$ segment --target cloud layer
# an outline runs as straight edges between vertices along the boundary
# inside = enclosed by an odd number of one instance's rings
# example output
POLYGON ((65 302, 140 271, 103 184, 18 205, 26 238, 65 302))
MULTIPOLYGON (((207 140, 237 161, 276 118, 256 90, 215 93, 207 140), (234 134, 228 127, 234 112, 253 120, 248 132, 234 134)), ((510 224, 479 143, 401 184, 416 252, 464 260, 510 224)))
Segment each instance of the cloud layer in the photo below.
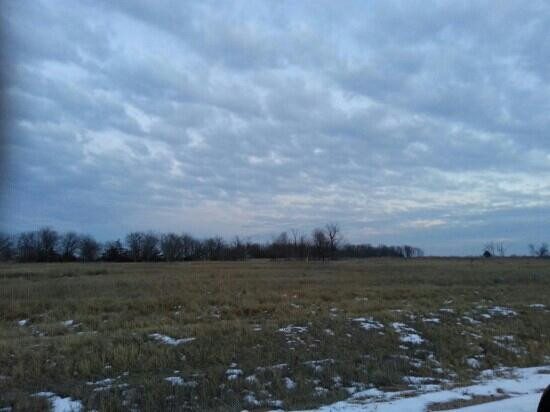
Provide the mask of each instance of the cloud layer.
POLYGON ((10 0, 2 5, 2 68, 5 84, 3 118, 5 138, 1 220, 5 230, 14 231, 45 225, 90 232, 105 240, 135 229, 188 231, 198 235, 246 235, 261 239, 291 227, 306 230, 329 221, 340 222, 348 241, 414 243, 434 254, 477 254, 485 241, 502 239, 514 253, 526 253, 526 244, 550 238, 550 6, 545 2, 362 2, 193 2, 167 1, 161 4, 143 1, 35 2, 31 5, 10 0))

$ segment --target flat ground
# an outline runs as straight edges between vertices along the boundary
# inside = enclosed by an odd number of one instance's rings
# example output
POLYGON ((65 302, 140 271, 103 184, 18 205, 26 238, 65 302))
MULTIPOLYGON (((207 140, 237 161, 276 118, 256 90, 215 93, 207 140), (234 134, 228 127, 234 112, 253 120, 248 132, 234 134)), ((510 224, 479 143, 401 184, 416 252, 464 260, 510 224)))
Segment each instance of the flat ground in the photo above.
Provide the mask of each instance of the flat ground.
MULTIPOLYGON (((471 384, 483 370, 507 366, 537 366, 550 364, 550 261, 529 259, 391 259, 374 259, 358 261, 323 262, 200 262, 169 264, 0 264, 0 408, 10 406, 15 410, 41 410, 47 407, 47 398, 31 395, 46 391, 79 400, 86 409, 109 410, 252 410, 309 408, 347 398, 351 393, 373 387, 387 391, 413 389, 421 385, 455 386, 471 384)), ((434 410, 459 406, 454 405, 434 405, 434 410)))

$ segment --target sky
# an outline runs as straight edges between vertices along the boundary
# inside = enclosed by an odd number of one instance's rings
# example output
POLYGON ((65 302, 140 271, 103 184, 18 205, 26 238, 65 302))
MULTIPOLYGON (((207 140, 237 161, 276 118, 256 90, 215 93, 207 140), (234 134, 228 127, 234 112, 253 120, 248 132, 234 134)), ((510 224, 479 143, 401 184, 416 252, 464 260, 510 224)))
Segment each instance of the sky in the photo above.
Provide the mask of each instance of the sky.
POLYGON ((5 1, 1 5, 2 138, 1 151, 0 229, 11 233, 45 226, 94 234, 100 240, 117 239, 134 230, 189 232, 197 236, 243 236, 265 241, 283 230, 298 229, 306 233, 329 222, 338 223, 347 242, 414 244, 430 255, 479 255, 487 241, 503 241, 509 253, 526 254, 528 244, 550 240, 550 3, 543 1, 203 1, 5 1))

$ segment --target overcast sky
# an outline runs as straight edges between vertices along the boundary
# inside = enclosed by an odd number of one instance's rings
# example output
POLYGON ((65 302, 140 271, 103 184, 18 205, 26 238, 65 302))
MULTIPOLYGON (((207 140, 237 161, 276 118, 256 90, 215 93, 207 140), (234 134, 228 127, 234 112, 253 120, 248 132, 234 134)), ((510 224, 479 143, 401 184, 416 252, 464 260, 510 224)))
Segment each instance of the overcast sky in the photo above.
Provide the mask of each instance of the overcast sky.
POLYGON ((101 240, 120 237, 130 230, 186 231, 200 237, 246 235, 260 241, 290 227, 308 231, 327 222, 339 222, 347 241, 418 245, 429 254, 479 254, 486 240, 504 241, 511 253, 527 253, 527 243, 550 241, 550 4, 545 1, 305 1, 190 2, 174 1, 3 1, 1 5, 3 104, 1 117, 3 134, 1 229, 12 232, 44 226, 91 233, 101 240))

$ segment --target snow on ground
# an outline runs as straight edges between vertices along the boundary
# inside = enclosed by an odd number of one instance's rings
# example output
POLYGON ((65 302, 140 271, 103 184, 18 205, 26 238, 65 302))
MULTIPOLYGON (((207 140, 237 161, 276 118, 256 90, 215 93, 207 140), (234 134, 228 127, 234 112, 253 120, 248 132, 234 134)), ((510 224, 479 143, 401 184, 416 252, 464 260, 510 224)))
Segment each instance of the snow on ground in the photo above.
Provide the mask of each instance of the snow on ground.
POLYGON ((527 353, 525 349, 520 347, 514 346, 515 340, 514 336, 510 335, 506 335, 504 336, 494 336, 493 339, 493 343, 500 347, 510 351, 517 354, 522 354, 527 353))
POLYGON ((182 344, 189 343, 196 339, 194 338, 187 338, 177 339, 164 335, 162 335, 158 333, 153 333, 148 336, 160 342, 170 345, 176 346, 182 344))
POLYGON ((325 396, 329 391, 328 389, 320 386, 316 386, 314 389, 314 391, 313 395, 316 396, 325 396))
POLYGON ((473 325, 476 325, 481 323, 481 322, 476 320, 471 317, 467 316, 463 316, 462 319, 468 322, 473 325))
POLYGON ((243 375, 243 371, 242 370, 237 368, 237 364, 233 363, 232 363, 225 373, 228 380, 236 380, 238 377, 243 375))
POLYGON ((77 400, 73 400, 69 397, 63 398, 51 392, 40 392, 33 395, 34 396, 47 398, 51 405, 51 412, 78 412, 84 409, 82 403, 77 400))
POLYGON ((480 367, 480 363, 477 359, 473 358, 470 358, 466 359, 466 362, 470 368, 475 369, 481 368, 480 367))
POLYGON ((377 329, 381 329, 384 327, 382 323, 376 321, 371 317, 366 318, 362 317, 358 317, 360 318, 355 318, 351 320, 354 322, 358 322, 361 327, 366 330, 377 329))
POLYGON ((296 383, 290 378, 289 377, 285 377, 283 380, 286 388, 287 390, 291 390, 295 388, 296 387, 296 383))
MULTIPOLYGON (((164 380, 170 383, 174 386, 181 386, 185 387, 194 388, 198 386, 198 382, 191 380, 184 380, 182 377, 178 376, 171 376, 164 378, 164 380)), ((179 371, 175 371, 173 372, 177 372, 179 371)))
POLYGON ((167 377, 163 379, 173 385, 177 385, 180 386, 184 384, 184 380, 181 377, 177 376, 173 376, 171 377, 167 377))
POLYGON ((253 406, 257 406, 261 405, 261 402, 258 401, 253 393, 248 393, 250 394, 246 394, 243 399, 245 403, 246 403, 253 406))
POLYGON ((106 378, 106 379, 101 380, 93 382, 94 381, 90 381, 86 383, 87 385, 102 386, 108 386, 112 385, 115 381, 115 380, 110 378, 106 378))
POLYGON ((517 312, 509 308, 499 306, 495 306, 493 307, 488 309, 489 314, 495 316, 495 315, 508 316, 516 316, 517 312))
POLYGON ((308 328, 305 326, 300 326, 288 325, 288 326, 278 329, 279 332, 288 334, 297 333, 304 333, 308 331, 308 328))
POLYGON ((289 344, 289 349, 294 350, 296 345, 304 345, 307 343, 301 339, 299 335, 308 332, 308 326, 301 326, 289 325, 277 330, 285 335, 286 339, 288 346, 289 344))
POLYGON ((335 362, 334 359, 327 359, 318 360, 306 361, 302 363, 305 365, 310 367, 315 371, 320 373, 323 369, 323 365, 326 364, 332 364, 335 362))
POLYGON ((256 375, 252 374, 254 375, 250 375, 245 378, 245 381, 248 383, 252 384, 257 382, 257 378, 256 375))
POLYGON ((280 363, 282 364, 277 364, 269 366, 263 367, 257 367, 255 371, 262 372, 266 370, 281 370, 287 367, 289 365, 286 363, 280 363))
POLYGON ((393 322, 391 325, 394 330, 401 335, 399 340, 404 343, 416 344, 420 344, 424 342, 424 340, 419 334, 416 330, 402 323, 397 322, 393 322))
POLYGON ((477 396, 507 396, 511 398, 452 410, 458 412, 491 412, 495 411, 504 412, 535 412, 542 390, 550 384, 550 369, 545 367, 520 368, 498 370, 505 373, 507 377, 495 377, 494 371, 485 371, 481 375, 489 378, 472 386, 441 390, 427 391, 411 397, 413 391, 389 392, 383 392, 375 388, 368 389, 354 394, 351 400, 334 403, 311 411, 324 412, 332 411, 343 412, 396 412, 400 411, 415 412, 425 412, 430 404, 442 403, 460 400, 470 400, 477 396))

